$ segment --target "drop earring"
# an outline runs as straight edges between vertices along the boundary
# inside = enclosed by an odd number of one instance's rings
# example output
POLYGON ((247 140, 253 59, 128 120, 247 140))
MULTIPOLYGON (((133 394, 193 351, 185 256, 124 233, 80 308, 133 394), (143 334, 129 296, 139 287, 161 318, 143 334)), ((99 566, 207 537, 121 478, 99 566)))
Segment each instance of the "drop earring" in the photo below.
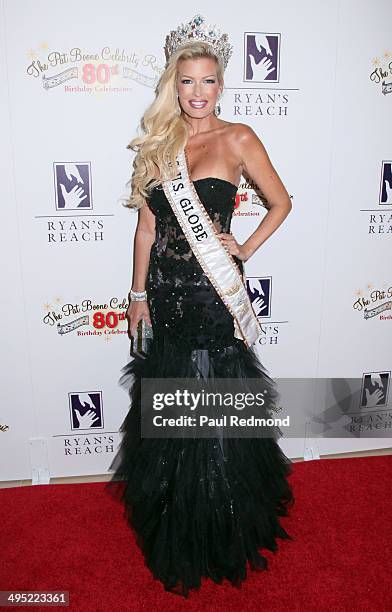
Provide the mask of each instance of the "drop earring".
MULTIPOLYGON (((221 112, 221 107, 219 101, 218 102, 215 107, 214 112, 216 116, 219 116, 221 112)), ((217 97, 217 99, 218 101, 221 97, 221 93, 219 93, 217 97)))
POLYGON ((180 92, 176 91, 177 103, 178 104, 177 113, 179 116, 181 113, 181 109, 179 101, 179 93, 180 92))

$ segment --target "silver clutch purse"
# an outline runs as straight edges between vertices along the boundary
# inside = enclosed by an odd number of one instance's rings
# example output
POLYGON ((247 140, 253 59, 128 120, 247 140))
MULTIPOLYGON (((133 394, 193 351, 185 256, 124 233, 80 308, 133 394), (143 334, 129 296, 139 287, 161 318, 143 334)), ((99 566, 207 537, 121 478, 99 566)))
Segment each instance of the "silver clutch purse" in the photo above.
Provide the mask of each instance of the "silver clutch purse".
POLYGON ((145 358, 153 338, 153 332, 152 327, 146 323, 144 319, 141 319, 138 323, 136 329, 136 335, 131 337, 130 355, 134 357, 136 356, 140 357, 145 358))

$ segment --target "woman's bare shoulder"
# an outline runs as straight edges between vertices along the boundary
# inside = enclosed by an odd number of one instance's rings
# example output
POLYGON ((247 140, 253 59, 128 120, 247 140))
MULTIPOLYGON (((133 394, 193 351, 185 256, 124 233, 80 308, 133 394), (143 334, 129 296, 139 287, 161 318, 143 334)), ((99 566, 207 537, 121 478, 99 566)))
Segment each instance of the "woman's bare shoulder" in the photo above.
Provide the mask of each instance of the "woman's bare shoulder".
POLYGON ((227 130, 228 138, 234 138, 238 143, 238 139, 247 139, 245 138, 251 139, 257 137, 252 127, 247 124, 239 122, 227 122, 227 130))

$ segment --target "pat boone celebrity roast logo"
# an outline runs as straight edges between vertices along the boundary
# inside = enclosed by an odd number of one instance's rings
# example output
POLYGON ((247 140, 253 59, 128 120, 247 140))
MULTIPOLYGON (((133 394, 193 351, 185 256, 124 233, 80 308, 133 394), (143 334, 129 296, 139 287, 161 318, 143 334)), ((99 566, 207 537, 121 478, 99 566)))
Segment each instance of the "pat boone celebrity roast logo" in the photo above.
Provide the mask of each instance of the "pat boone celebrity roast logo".
POLYGON ((90 298, 80 299, 76 299, 71 302, 64 301, 59 297, 57 297, 44 305, 45 312, 42 320, 45 325, 54 329, 61 336, 68 334, 73 334, 80 338, 94 336, 104 338, 106 342, 111 340, 113 336, 127 334, 128 326, 126 317, 126 313, 129 303, 126 298, 111 297, 107 302, 98 303, 90 298))
MULTIPOLYGON (((269 208, 268 201, 260 187, 251 179, 244 178, 246 179, 240 181, 235 199, 235 203, 233 213, 233 217, 262 217, 269 208)), ((293 195, 290 195, 290 199, 292 199, 293 195)))
MULTIPOLYGON (((73 334, 80 338, 101 337, 106 341, 111 341, 115 336, 128 334, 128 323, 126 314, 129 304, 128 298, 120 298, 113 296, 106 301, 99 302, 89 298, 76 298, 71 301, 66 301, 58 296, 44 304, 43 324, 55 330, 59 336, 73 334)), ((262 325, 263 335, 258 341, 262 344, 277 344, 279 329, 278 325, 271 321, 272 303, 272 277, 246 277, 246 288, 255 313, 262 325)))
POLYGON ((353 309, 360 313, 366 321, 370 319, 381 321, 392 321, 392 285, 385 284, 381 287, 375 287, 370 282, 367 286, 366 290, 358 289, 356 292, 356 298, 353 304, 353 309))
POLYGON ((142 49, 128 50, 104 46, 96 50, 87 50, 76 46, 69 49, 48 49, 47 43, 41 43, 29 51, 30 62, 26 68, 26 74, 40 83, 45 91, 56 89, 68 94, 85 94, 100 98, 109 94, 125 94, 134 90, 133 83, 151 88, 155 88, 162 70, 155 55, 142 49))
POLYGON ((392 53, 388 51, 384 51, 384 53, 380 56, 375 57, 372 61, 372 68, 369 77, 371 82, 378 87, 383 95, 386 95, 392 93, 392 53))

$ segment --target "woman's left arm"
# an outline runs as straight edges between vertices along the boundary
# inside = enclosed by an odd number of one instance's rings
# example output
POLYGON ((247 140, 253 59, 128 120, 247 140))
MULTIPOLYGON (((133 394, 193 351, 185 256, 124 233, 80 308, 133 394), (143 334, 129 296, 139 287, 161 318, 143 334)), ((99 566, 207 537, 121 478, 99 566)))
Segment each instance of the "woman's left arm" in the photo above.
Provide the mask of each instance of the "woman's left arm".
POLYGON ((264 194, 268 202, 268 211, 256 229, 242 245, 238 244, 232 234, 220 234, 221 240, 230 253, 243 261, 247 261, 253 254, 272 234, 282 223, 292 209, 292 204, 288 193, 271 162, 263 144, 250 126, 239 123, 236 127, 233 141, 233 145, 240 156, 242 167, 242 173, 251 179, 264 194))

